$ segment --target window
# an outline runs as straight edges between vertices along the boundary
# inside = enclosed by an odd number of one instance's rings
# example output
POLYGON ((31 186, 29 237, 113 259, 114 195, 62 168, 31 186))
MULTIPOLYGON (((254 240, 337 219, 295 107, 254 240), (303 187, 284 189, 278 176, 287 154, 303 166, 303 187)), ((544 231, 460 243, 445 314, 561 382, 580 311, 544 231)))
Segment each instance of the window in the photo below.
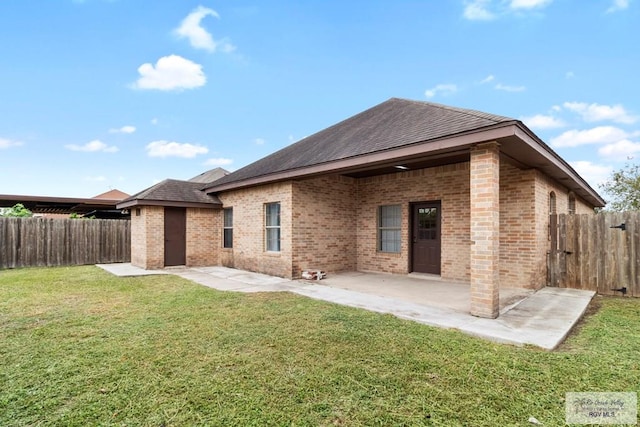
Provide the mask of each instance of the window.
POLYGON ((571 214, 575 214, 576 212, 576 205, 575 194, 572 192, 570 192, 568 196, 568 213, 571 214))
POLYGON ((552 215, 556 214, 557 213, 556 208, 556 196, 555 192, 551 191, 549 195, 549 214, 552 215))
POLYGON ((222 211, 224 212, 223 233, 223 248, 233 248, 233 208, 226 208, 222 211))
POLYGON ((280 216, 280 203, 269 203, 265 205, 265 243, 266 251, 279 252, 280 250, 281 223, 280 216))
POLYGON ((382 252, 400 253, 401 239, 401 205, 390 205, 388 206, 380 206, 378 212, 378 250, 382 252))

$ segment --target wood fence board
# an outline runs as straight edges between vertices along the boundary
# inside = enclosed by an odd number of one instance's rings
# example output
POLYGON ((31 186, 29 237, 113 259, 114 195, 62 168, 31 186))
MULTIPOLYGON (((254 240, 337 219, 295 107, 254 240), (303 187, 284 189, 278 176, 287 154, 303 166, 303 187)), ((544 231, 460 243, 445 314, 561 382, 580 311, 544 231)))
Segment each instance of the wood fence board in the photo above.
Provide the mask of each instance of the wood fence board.
POLYGON ((559 272, 558 268, 559 268, 557 257, 558 243, 558 216, 555 214, 550 215, 549 230, 549 236, 550 248, 547 255, 548 263, 554 267, 552 268, 548 268, 548 273, 549 281, 548 285, 554 287, 559 286, 559 281, 558 276, 559 272))
POLYGON ((564 217, 566 225, 566 234, 567 244, 565 257, 566 271, 567 277, 574 278, 576 279, 567 283, 567 287, 571 288, 575 288, 580 280, 580 265, 576 261, 580 259, 580 253, 581 253, 579 245, 580 243, 579 236, 576 232, 576 221, 577 215, 564 217))
POLYGON ((0 218, 0 268, 12 268, 32 266, 52 266, 123 262, 129 262, 131 258, 130 220, 108 220, 96 219, 92 220, 33 218, 0 218))
POLYGON ((630 293, 633 296, 640 297, 640 225, 640 212, 634 212, 632 216, 631 227, 631 244, 632 248, 631 257, 632 269, 631 267, 632 275, 632 289, 630 293))
POLYGON ((559 265, 560 280, 566 279, 567 267, 566 263, 567 233, 567 221, 561 221, 558 226, 558 254, 557 254, 559 265))
POLYGON ((588 226, 585 230, 585 239, 587 240, 589 265, 589 281, 582 286, 585 289, 597 291, 598 277, 598 264, 596 252, 596 242, 597 234, 596 217, 594 216, 589 218, 587 222, 588 226))
POLYGON ((593 215, 559 215, 550 217, 550 221, 556 221, 555 225, 549 228, 558 230, 557 244, 551 235, 549 254, 558 253, 561 255, 548 257, 549 286, 554 286, 593 290, 604 295, 622 295, 619 289, 626 288, 626 296, 640 297, 640 258, 640 212, 608 213, 593 215), (624 222, 625 230, 618 228, 624 222))

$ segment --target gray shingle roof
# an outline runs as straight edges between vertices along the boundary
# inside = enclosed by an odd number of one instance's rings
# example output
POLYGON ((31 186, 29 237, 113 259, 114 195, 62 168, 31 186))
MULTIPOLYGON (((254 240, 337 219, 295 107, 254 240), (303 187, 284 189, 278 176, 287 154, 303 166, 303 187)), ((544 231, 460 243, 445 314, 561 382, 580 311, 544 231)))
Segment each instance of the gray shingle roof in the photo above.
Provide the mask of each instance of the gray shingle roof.
POLYGON ((451 107, 439 104, 392 98, 386 101, 282 149, 216 181, 215 185, 226 184, 275 173, 392 149, 475 130, 505 122, 513 122, 517 120, 511 118, 468 109, 451 107))
POLYGON ((230 172, 220 167, 218 167, 202 173, 188 180, 188 181, 193 182, 197 182, 205 184, 209 184, 229 174, 230 172))
POLYGON ((137 202, 136 204, 143 205, 147 202, 173 202, 172 205, 181 204, 221 205, 221 201, 216 196, 208 195, 201 190, 203 183, 168 179, 163 181, 137 193, 122 201, 117 205, 131 205, 131 202, 137 202))

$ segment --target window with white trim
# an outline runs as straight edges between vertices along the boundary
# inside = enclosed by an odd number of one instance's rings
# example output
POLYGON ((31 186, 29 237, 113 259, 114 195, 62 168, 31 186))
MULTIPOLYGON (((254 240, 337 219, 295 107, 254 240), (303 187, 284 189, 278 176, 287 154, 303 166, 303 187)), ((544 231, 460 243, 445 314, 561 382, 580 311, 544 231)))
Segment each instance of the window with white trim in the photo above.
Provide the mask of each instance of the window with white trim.
POLYGON ((233 208, 225 208, 223 211, 224 215, 223 226, 223 248, 233 248, 233 208))
POLYGON ((383 252, 396 253, 400 253, 401 245, 401 223, 402 217, 400 205, 388 205, 386 206, 379 206, 378 211, 378 251, 383 252))
POLYGON ((281 235, 281 224, 280 205, 279 201, 274 203, 269 203, 265 204, 265 250, 271 252, 279 252, 281 249, 280 239, 281 235))

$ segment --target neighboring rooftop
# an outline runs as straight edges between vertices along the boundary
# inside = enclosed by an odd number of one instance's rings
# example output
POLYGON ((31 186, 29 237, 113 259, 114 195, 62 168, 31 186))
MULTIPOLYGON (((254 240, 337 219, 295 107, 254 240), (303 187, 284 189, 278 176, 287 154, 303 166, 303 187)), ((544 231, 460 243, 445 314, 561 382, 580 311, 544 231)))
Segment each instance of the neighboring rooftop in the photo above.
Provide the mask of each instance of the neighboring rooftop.
POLYGON ((188 180, 190 182, 196 182, 206 184, 210 184, 216 181, 229 174, 230 172, 222 168, 218 167, 202 173, 188 180))
POLYGON ((130 195, 121 191, 117 189, 113 189, 106 192, 93 197, 93 199, 119 200, 122 200, 130 196, 130 195))

